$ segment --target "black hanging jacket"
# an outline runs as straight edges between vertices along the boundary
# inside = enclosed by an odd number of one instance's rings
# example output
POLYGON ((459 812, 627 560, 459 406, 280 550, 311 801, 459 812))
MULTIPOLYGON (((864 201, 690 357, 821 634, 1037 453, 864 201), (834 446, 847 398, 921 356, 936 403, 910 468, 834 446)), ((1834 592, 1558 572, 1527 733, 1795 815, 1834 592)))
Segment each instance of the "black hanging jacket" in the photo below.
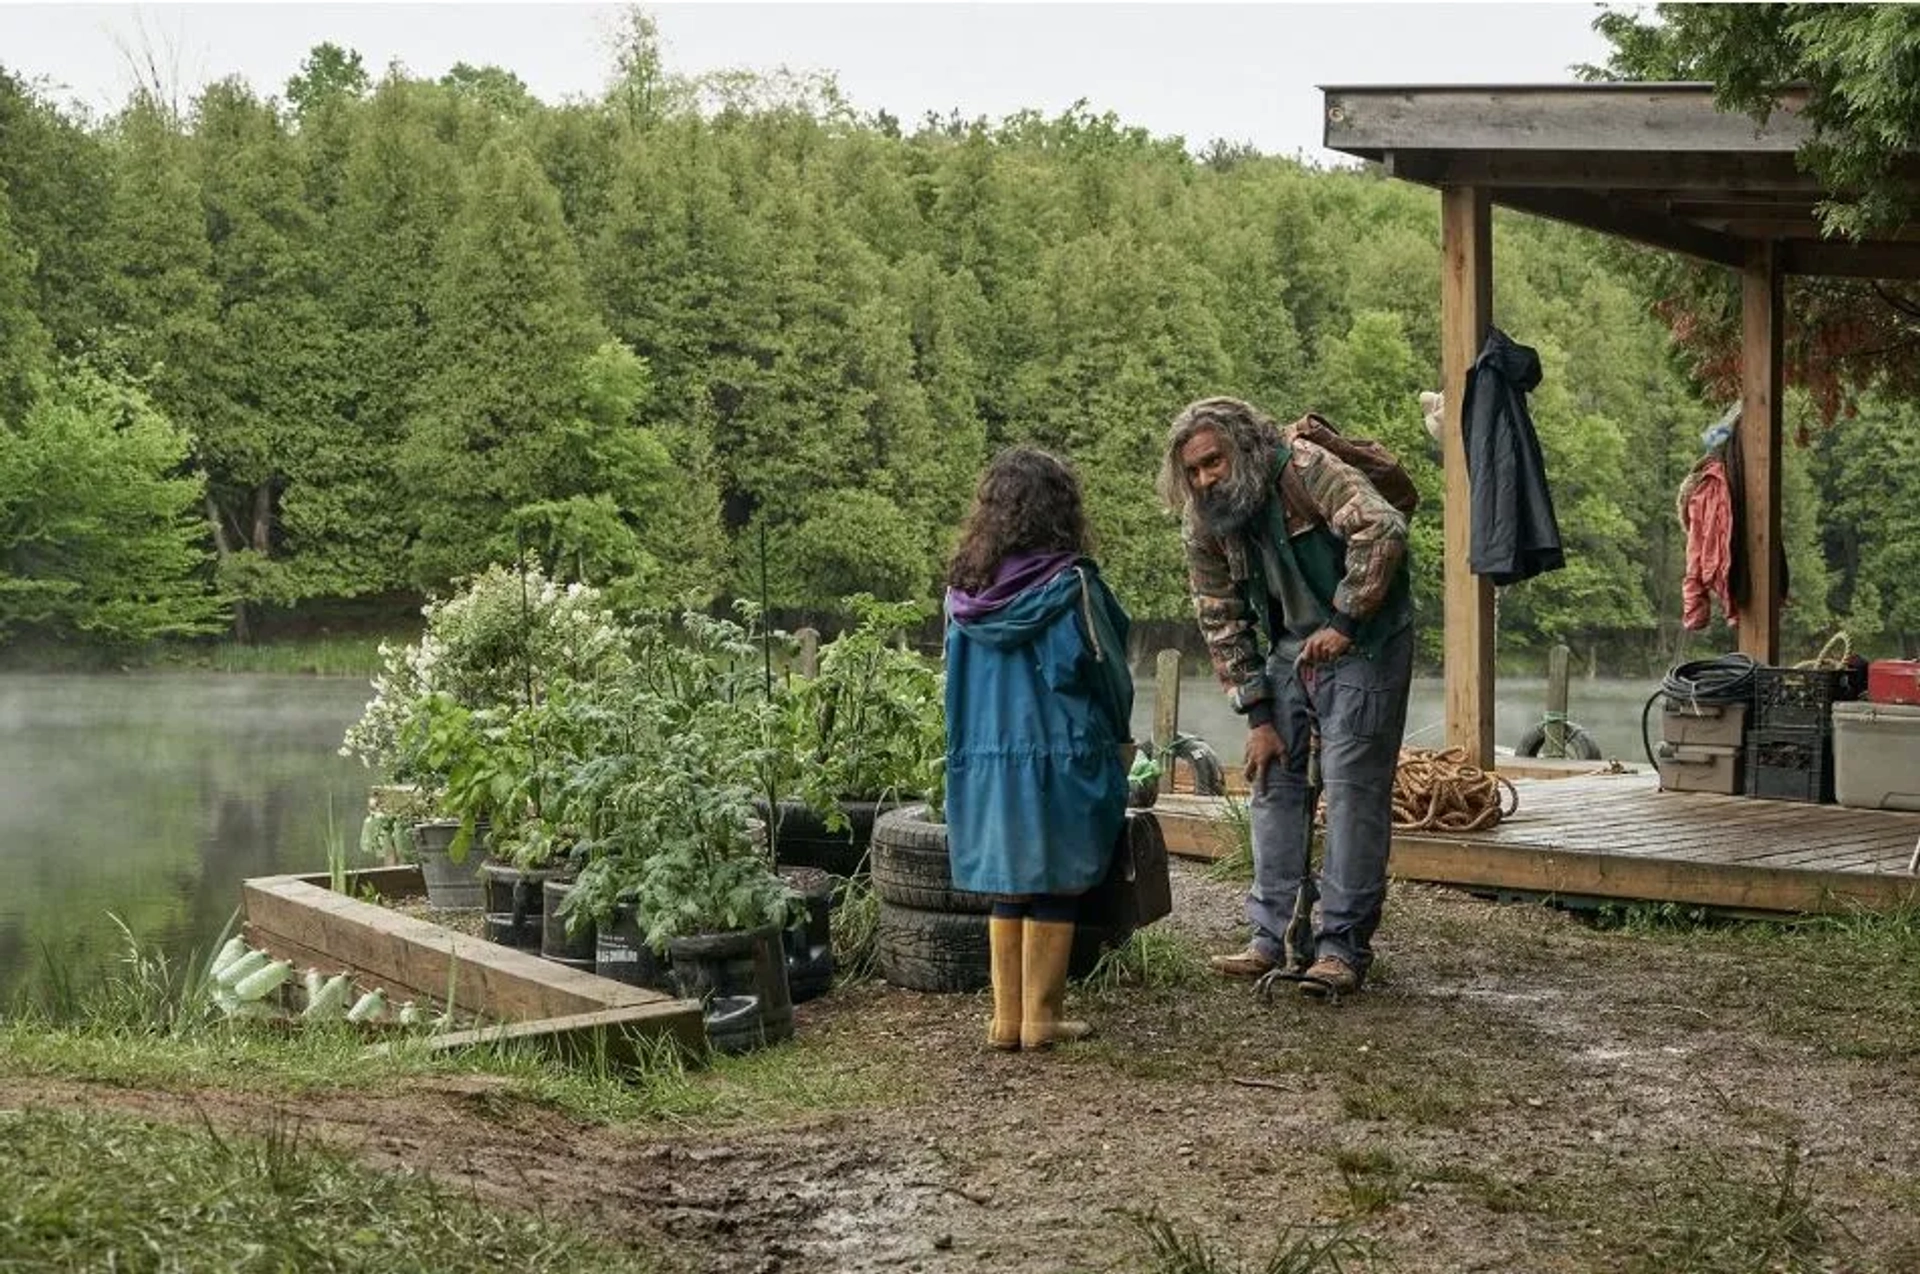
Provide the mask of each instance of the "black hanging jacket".
POLYGON ((1489 328, 1489 337, 1468 376, 1462 411, 1465 451, 1471 494, 1470 569, 1499 586, 1516 583, 1564 566, 1564 554, 1546 478, 1544 460, 1524 396, 1540 384, 1542 371, 1536 350, 1517 344, 1496 328, 1489 328))

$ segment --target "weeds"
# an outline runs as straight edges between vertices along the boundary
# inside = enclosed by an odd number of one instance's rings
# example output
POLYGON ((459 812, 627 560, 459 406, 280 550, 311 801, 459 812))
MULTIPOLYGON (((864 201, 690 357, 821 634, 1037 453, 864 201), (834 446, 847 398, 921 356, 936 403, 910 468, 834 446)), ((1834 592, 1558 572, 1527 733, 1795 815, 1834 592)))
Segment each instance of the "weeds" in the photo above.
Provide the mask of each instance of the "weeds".
POLYGON ((1378 1247, 1372 1240, 1358 1237, 1339 1226, 1325 1228, 1282 1226, 1265 1261, 1255 1263, 1218 1247, 1193 1230, 1170 1221, 1154 1210, 1144 1213, 1128 1211, 1120 1214, 1139 1231, 1145 1250, 1144 1274, 1339 1274, 1380 1268, 1378 1247))
POLYGON ((1230 792, 1224 798, 1224 817, 1219 821, 1217 834, 1227 851, 1209 866, 1207 874, 1211 880, 1226 882, 1243 882, 1252 880, 1254 867, 1250 807, 1230 792))
POLYGON ((850 878, 841 882, 839 897, 831 913, 831 933, 836 971, 836 985, 849 985, 870 978, 874 974, 879 913, 879 898, 865 878, 850 878))
POLYGON ((1123 945, 1105 951, 1082 983, 1084 989, 1097 996, 1110 997, 1129 989, 1165 990, 1191 985, 1201 980, 1204 967, 1185 942, 1164 927, 1150 927, 1133 932, 1123 945))
POLYGON ((1761 1271, 1809 1272, 1830 1267, 1831 1252, 1822 1252, 1823 1210, 1818 1205, 1796 1141, 1785 1140, 1770 1169, 1758 1176, 1743 1173, 1714 1156, 1690 1156, 1640 1187, 1645 1197, 1639 1207, 1622 1206, 1617 1190, 1608 1192, 1616 1206, 1593 1222, 1617 1231, 1612 1246, 1633 1248, 1634 1260, 1621 1268, 1632 1274, 1685 1270, 1692 1274, 1748 1274, 1761 1271))

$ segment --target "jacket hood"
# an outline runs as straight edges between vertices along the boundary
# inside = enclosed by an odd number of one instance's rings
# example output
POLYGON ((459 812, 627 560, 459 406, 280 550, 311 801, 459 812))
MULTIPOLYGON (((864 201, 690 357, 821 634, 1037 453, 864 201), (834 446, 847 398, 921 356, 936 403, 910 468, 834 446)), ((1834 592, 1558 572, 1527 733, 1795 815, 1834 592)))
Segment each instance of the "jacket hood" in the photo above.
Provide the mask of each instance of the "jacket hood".
POLYGON ((1537 351, 1531 347, 1518 344, 1497 328, 1490 328, 1488 337, 1477 362, 1494 367, 1510 385, 1523 392, 1532 392, 1542 380, 1542 367, 1537 351))
POLYGON ((1079 565, 1091 575, 1095 569, 1091 564, 1070 555, 1060 555, 1059 568, 1041 582, 1028 584, 996 608, 980 609, 972 595, 948 590, 948 614, 969 638, 996 648, 1009 649, 1033 642, 1064 613, 1081 604, 1082 588, 1080 575, 1069 567, 1079 565), (967 606, 961 599, 975 603, 967 606))

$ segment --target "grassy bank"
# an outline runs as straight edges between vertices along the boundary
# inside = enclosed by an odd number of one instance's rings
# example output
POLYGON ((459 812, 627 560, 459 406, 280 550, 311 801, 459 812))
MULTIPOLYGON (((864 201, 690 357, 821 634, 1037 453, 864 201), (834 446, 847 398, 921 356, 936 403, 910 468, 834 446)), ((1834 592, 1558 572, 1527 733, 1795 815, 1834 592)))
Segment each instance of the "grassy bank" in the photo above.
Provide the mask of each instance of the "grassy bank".
POLYGON ((305 1143, 299 1124, 289 1118, 252 1135, 219 1132, 213 1124, 169 1126, 95 1112, 0 1111, 0 1269, 214 1269, 408 1271, 421 1269, 429 1252, 431 1268, 451 1274, 497 1274, 499 1270, 639 1272, 657 1268, 645 1255, 589 1238, 578 1229, 492 1205, 414 1174, 382 1174, 360 1167, 338 1152, 305 1143))

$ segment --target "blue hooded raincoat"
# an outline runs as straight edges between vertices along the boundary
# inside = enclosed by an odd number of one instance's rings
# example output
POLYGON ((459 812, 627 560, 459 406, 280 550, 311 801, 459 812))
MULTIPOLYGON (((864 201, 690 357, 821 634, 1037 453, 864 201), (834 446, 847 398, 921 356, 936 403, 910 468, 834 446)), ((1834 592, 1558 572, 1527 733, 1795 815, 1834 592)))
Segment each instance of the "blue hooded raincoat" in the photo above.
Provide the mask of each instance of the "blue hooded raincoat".
POLYGON ((949 594, 946 641, 947 819, 952 878, 960 890, 996 894, 1078 894, 1103 880, 1124 821, 1128 789, 1119 746, 1129 738, 1134 688, 1125 655, 1130 621, 1089 559, 1064 558, 1064 568, 988 610, 979 598, 960 608, 949 594))

